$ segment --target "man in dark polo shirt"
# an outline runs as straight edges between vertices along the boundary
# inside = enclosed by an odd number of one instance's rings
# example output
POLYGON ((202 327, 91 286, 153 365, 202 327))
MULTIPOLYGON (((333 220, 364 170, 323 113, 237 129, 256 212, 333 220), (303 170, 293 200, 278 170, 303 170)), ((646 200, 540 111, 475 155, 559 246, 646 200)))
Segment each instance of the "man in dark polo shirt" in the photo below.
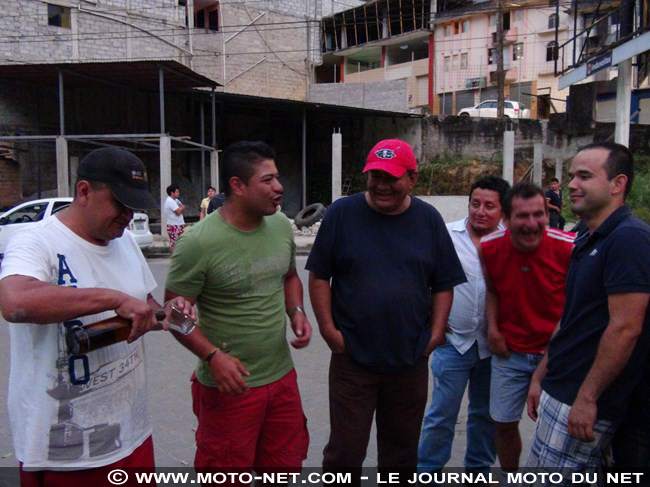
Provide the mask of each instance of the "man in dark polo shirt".
POLYGON ((650 227, 633 216, 625 203, 633 178, 633 158, 629 150, 620 144, 596 143, 583 148, 573 159, 570 170, 571 180, 568 186, 572 208, 586 223, 588 231, 576 239, 566 283, 566 304, 562 318, 545 356, 534 375, 529 392, 528 413, 537 423, 533 446, 527 467, 546 467, 552 469, 568 467, 582 471, 600 466, 603 451, 608 447, 633 392, 640 381, 650 345, 650 314, 647 309, 650 291, 650 227))
POLYGON ((331 434, 324 452, 323 467, 329 470, 361 466, 365 457, 373 419, 376 411, 378 467, 415 468, 417 464, 418 441, 428 394, 428 375, 427 358, 434 348, 443 343, 455 286, 467 280, 441 216, 435 208, 409 194, 415 184, 417 176, 416 158, 410 146, 399 139, 380 141, 369 153, 364 171, 368 176, 367 191, 340 199, 330 206, 321 226, 306 266, 310 273, 310 297, 322 336, 332 351, 329 374, 329 391, 331 434))
POLYGON ((549 189, 545 192, 545 196, 547 203, 549 215, 549 227, 564 230, 565 220, 561 214, 563 203, 562 194, 559 181, 557 178, 552 178, 551 180, 549 189))

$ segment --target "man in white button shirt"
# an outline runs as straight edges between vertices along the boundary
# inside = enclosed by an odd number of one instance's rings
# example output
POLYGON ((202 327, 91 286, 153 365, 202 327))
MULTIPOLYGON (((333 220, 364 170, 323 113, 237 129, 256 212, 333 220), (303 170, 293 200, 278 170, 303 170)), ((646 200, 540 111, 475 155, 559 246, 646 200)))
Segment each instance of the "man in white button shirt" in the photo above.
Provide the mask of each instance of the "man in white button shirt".
POLYGON ((494 176, 485 176, 472 185, 470 192, 467 218, 446 225, 468 281, 455 287, 453 304, 449 317, 445 343, 433 351, 431 365, 434 381, 432 401, 425 415, 418 451, 418 468, 422 471, 436 472, 443 468, 450 458, 455 426, 465 389, 469 382, 469 400, 467 430, 467 449, 465 457, 465 467, 468 472, 487 472, 495 460, 494 426, 489 414, 490 354, 487 341, 487 323, 485 311, 486 292, 478 252, 481 237, 501 228, 503 198, 510 187, 505 180, 494 176))

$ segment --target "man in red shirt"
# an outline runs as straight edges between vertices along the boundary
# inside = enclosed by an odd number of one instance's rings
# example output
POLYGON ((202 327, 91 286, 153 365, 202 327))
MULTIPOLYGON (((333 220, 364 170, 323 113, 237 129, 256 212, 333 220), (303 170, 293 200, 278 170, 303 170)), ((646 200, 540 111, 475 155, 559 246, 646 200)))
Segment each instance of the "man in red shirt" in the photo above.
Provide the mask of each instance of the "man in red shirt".
POLYGON ((521 448, 521 439, 518 426, 526 400, 530 379, 540 360, 563 310, 565 278, 573 245, 574 235, 554 229, 547 229, 548 211, 543 191, 536 185, 529 183, 519 183, 510 190, 504 200, 503 208, 507 229, 494 233, 481 239, 481 256, 486 285, 486 307, 488 326, 488 345, 493 354, 490 399, 490 414, 496 425, 496 450, 502 470, 507 472, 518 470, 521 448))

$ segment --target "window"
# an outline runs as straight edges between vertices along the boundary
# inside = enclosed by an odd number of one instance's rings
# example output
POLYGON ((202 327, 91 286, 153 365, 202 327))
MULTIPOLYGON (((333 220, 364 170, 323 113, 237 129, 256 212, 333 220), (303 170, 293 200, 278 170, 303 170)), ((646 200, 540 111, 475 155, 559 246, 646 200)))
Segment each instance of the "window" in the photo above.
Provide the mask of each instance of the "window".
POLYGON ((503 30, 505 31, 510 29, 510 12, 505 12, 503 15, 503 30))
POLYGON ((464 33, 469 32, 469 20, 463 20, 461 24, 461 32, 464 33))
POLYGON ((207 31, 219 31, 219 6, 220 5, 216 4, 195 11, 195 28, 203 28, 207 31))
POLYGON ((491 26, 495 26, 496 24, 496 14, 491 14, 489 18, 489 25, 491 26))
POLYGON ((444 36, 447 37, 452 35, 452 28, 451 24, 449 24, 444 27, 445 31, 444 32, 444 36))
POLYGON ((506 102, 508 101, 504 102, 504 108, 507 109, 512 109, 514 108, 511 102, 506 102))
POLYGON ((449 56, 445 56, 444 59, 444 72, 449 72, 450 70, 450 61, 451 61, 449 56))
POLYGON ((462 53, 460 57, 460 69, 462 70, 466 70, 468 67, 468 53, 462 53))
POLYGON ((70 22, 70 8, 51 4, 47 4, 48 14, 48 25, 53 26, 65 28, 69 29, 71 27, 70 22))
POLYGON ((555 41, 552 41, 547 44, 546 53, 546 61, 554 61, 558 59, 558 49, 557 45, 555 41))
POLYGON ((554 29, 557 27, 558 23, 558 18, 557 14, 553 13, 554 14, 549 15, 548 20, 548 29, 554 29))
POLYGON ((1 224, 7 224, 24 223, 36 221, 40 221, 43 217, 48 203, 35 203, 16 209, 3 218, 1 224))
POLYGON ((457 55, 453 55, 452 58, 452 71, 455 72, 458 70, 459 64, 459 56, 457 55))
POLYGON ((460 27, 459 22, 455 22, 452 24, 453 28, 453 34, 455 35, 459 34, 460 30, 460 27))
POLYGON ((492 49, 488 49, 488 64, 490 65, 495 63, 496 61, 496 49, 490 48, 492 49))
POLYGON ((53 205, 52 214, 56 213, 57 212, 70 206, 70 202, 66 201, 55 201, 53 205))
POLYGON ((523 43, 518 43, 513 45, 513 60, 515 61, 521 59, 523 59, 523 47, 524 47, 523 43))

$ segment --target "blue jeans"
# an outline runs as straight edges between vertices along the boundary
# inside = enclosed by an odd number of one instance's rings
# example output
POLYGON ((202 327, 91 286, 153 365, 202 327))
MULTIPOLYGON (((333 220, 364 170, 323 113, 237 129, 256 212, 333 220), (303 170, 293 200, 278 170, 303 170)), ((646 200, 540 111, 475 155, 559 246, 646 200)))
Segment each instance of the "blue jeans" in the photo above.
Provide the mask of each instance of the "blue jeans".
POLYGON ((480 360, 478 354, 478 347, 476 343, 462 356, 450 343, 436 348, 432 356, 431 367, 434 379, 432 401, 425 414, 418 452, 418 470, 423 471, 436 471, 443 468, 450 459, 455 427, 465 389, 469 381, 469 400, 467 430, 467 448, 465 458, 465 466, 467 470, 478 471, 486 471, 494 464, 496 456, 494 441, 494 425, 489 415, 490 357, 480 360))

